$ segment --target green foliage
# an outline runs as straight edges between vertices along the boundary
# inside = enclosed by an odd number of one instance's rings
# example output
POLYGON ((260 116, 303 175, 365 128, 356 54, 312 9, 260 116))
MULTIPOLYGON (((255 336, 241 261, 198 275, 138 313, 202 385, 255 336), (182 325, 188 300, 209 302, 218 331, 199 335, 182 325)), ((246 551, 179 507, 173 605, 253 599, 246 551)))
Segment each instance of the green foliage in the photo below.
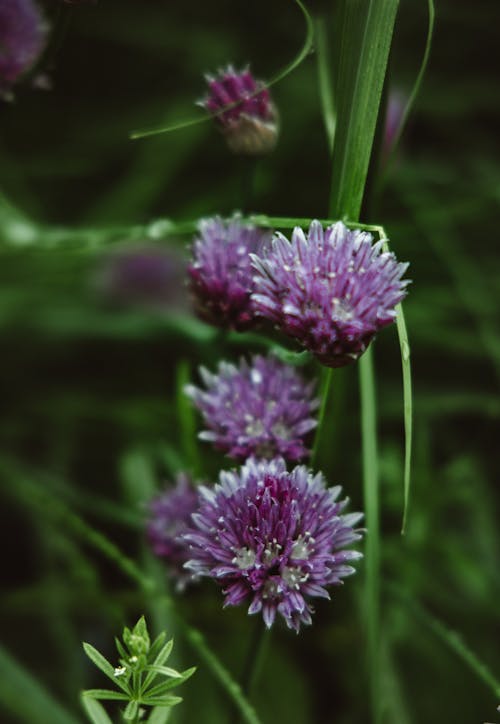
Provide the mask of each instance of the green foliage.
MULTIPOLYGON (((171 694, 171 689, 184 683, 196 671, 194 667, 181 672, 164 665, 172 652, 173 640, 165 642, 166 636, 164 631, 151 643, 145 619, 142 615, 132 630, 125 626, 122 636, 123 642, 116 638, 116 646, 119 656, 119 666, 114 666, 98 651, 88 643, 83 644, 84 651, 89 658, 120 690, 96 689, 85 690, 81 695, 85 710, 93 724, 103 724, 109 720, 103 709, 94 701, 105 700, 127 702, 122 717, 127 721, 137 721, 143 718, 145 712, 141 707, 170 708, 181 702, 181 698, 171 694), (159 676, 169 679, 160 683, 154 683, 159 676)), ((155 710, 151 715, 153 722, 160 720, 160 716, 155 710)))

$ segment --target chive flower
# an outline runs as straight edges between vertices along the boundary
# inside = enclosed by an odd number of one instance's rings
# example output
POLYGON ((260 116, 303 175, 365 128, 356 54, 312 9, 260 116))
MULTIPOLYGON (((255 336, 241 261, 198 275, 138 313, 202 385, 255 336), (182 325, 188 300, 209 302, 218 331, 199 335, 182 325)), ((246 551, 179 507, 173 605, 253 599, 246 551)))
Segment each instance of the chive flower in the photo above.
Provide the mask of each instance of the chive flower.
POLYGON ((265 241, 269 238, 269 234, 250 224, 244 224, 237 214, 232 219, 225 221, 218 217, 203 219, 199 225, 199 235, 195 238, 192 250, 192 259, 188 267, 189 284, 197 313, 205 321, 216 326, 242 331, 251 328, 259 321, 255 315, 251 295, 254 288, 250 252, 260 253, 265 241))
POLYGON ((94 287, 101 297, 113 304, 120 306, 137 306, 156 311, 169 311, 186 306, 187 302, 184 285, 185 264, 173 249, 144 243, 140 245, 126 246, 115 249, 101 261, 94 278, 94 287))
POLYGON ((318 424, 313 415, 318 406, 318 400, 313 399, 314 383, 307 383, 295 369, 273 357, 254 356, 248 364, 243 358, 238 365, 220 361, 216 374, 212 374, 205 367, 199 370, 205 388, 188 385, 185 391, 201 413, 207 429, 200 433, 199 438, 213 443, 217 449, 242 462, 252 456, 258 458, 270 458, 281 456, 290 461, 299 461, 309 454, 303 439, 318 424))
POLYGON ((342 514, 348 499, 337 501, 341 487, 327 488, 322 473, 314 475, 302 465, 287 473, 284 459, 278 458, 272 461, 257 461, 250 459, 239 471, 221 472, 219 482, 212 488, 200 487, 200 509, 192 516, 193 527, 184 537, 190 547, 190 558, 185 567, 196 575, 212 577, 222 589, 225 599, 224 606, 234 606, 250 600, 248 614, 262 614, 265 625, 270 629, 278 613, 290 628, 298 632, 302 624, 310 624, 313 611, 310 598, 330 598, 326 587, 341 584, 343 578, 355 572, 350 563, 360 558, 360 553, 346 548, 361 538, 361 530, 354 527, 362 517, 361 513, 342 514))
POLYGON ((44 48, 46 35, 46 28, 39 6, 32 0, 1 0, 0 5, 0 95, 8 96, 8 92, 12 85, 33 66, 44 48))
POLYGON ((206 75, 208 94, 199 104, 214 116, 214 121, 225 137, 228 146, 234 153, 248 155, 258 155, 267 153, 275 147, 278 133, 278 117, 268 89, 263 82, 255 79, 248 68, 237 72, 230 64, 226 69, 220 70, 217 76, 206 75))
POLYGON ((274 236, 272 243, 261 255, 253 254, 255 291, 252 297, 256 312, 274 323, 281 331, 297 340, 326 366, 339 367, 358 359, 378 331, 396 320, 396 306, 405 297, 408 281, 400 279, 409 265, 397 262, 393 253, 384 251, 382 240, 374 244, 372 235, 366 232, 349 230, 341 221, 323 230, 320 221, 313 221, 307 235, 298 226, 294 230, 290 241, 278 231, 274 236))
POLYGON ((183 566, 190 557, 188 547, 182 537, 191 522, 191 514, 198 508, 198 493, 188 474, 180 473, 176 478, 175 486, 170 486, 151 500, 148 507, 147 537, 154 554, 164 560, 171 576, 176 582, 178 590, 182 590, 190 578, 183 566))

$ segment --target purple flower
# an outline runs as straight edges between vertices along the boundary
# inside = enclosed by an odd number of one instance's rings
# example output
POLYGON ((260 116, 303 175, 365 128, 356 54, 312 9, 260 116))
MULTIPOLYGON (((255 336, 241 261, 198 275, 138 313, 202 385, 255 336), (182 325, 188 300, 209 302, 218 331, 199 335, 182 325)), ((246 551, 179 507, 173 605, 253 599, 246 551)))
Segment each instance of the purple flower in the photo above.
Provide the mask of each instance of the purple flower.
POLYGON ((289 474, 282 458, 273 461, 257 462, 251 458, 239 471, 221 472, 220 481, 213 489, 200 488, 200 509, 192 516, 194 527, 183 537, 190 545, 190 559, 185 567, 197 575, 213 577, 223 588, 225 606, 237 605, 250 598, 249 614, 262 613, 265 625, 270 628, 278 612, 284 618, 288 627, 298 631, 301 624, 310 624, 312 609, 308 599, 316 597, 330 598, 325 587, 342 583, 341 579, 355 572, 348 562, 361 558, 361 554, 352 550, 340 550, 360 539, 361 531, 353 528, 363 515, 358 513, 341 515, 348 500, 337 501, 341 487, 327 488, 321 472, 313 476, 304 466, 295 467, 289 474))
POLYGON ((0 94, 5 94, 18 78, 31 68, 41 53, 45 43, 46 29, 40 10, 33 0, 1 0, 0 5, 0 94))
POLYGON ((394 144, 397 139, 408 98, 404 93, 398 90, 392 90, 389 94, 386 111, 384 130, 382 142, 381 156, 383 163, 387 163, 389 157, 392 152, 394 144))
POLYGON ((226 138, 229 147, 233 152, 252 155, 266 153, 272 150, 276 143, 278 131, 276 110, 271 100, 269 92, 263 81, 256 81, 248 69, 238 72, 230 66, 220 72, 217 77, 207 76, 209 94, 200 104, 213 115, 216 123, 226 138))
POLYGON ((250 252, 259 253, 263 244, 269 237, 269 233, 248 224, 243 224, 239 216, 235 216, 232 220, 224 221, 218 217, 202 220, 199 225, 199 236, 195 238, 192 251, 193 258, 188 268, 191 289, 198 315, 204 320, 217 326, 230 328, 241 331, 254 326, 258 321, 255 317, 251 296, 253 289, 253 271, 250 258, 250 252))
POLYGON ((191 514, 198 508, 198 494, 188 475, 182 473, 177 476, 175 486, 168 488, 149 503, 149 515, 147 525, 147 536, 154 553, 159 557, 165 560, 172 576, 176 579, 178 588, 182 589, 191 577, 186 572, 183 567, 190 555, 187 544, 182 538, 182 534, 186 532, 191 521, 191 514))
POLYGON ((202 367, 200 371, 206 390, 192 386, 186 387, 186 392, 203 415, 204 421, 208 429, 200 433, 199 438, 212 442, 216 448, 242 461, 252 456, 259 458, 270 458, 281 456, 290 461, 299 461, 308 454, 303 438, 318 424, 312 416, 318 405, 318 401, 312 398, 315 383, 307 383, 293 367, 287 365, 272 357, 254 356, 249 365, 243 358, 238 366, 224 362, 219 363, 217 374, 212 374, 202 367))
POLYGON ((394 321, 396 314, 395 307, 405 296, 408 282, 400 279, 409 265, 398 263, 393 253, 382 251, 383 242, 372 243, 372 234, 359 231, 350 231, 343 223, 338 222, 324 231, 319 221, 312 221, 307 238, 302 229, 295 227, 291 241, 278 232, 274 235, 272 244, 262 255, 252 254, 253 264, 257 272, 254 278, 256 290, 252 297, 257 312, 275 323, 280 330, 296 339, 325 365, 331 367, 343 366, 357 359, 364 351, 378 330, 394 321))
POLYGON ((96 274, 95 285, 99 293, 107 299, 120 305, 137 305, 151 309, 162 310, 174 308, 181 308, 187 304, 184 286, 185 265, 174 250, 148 244, 127 246, 114 250, 106 258, 96 274))

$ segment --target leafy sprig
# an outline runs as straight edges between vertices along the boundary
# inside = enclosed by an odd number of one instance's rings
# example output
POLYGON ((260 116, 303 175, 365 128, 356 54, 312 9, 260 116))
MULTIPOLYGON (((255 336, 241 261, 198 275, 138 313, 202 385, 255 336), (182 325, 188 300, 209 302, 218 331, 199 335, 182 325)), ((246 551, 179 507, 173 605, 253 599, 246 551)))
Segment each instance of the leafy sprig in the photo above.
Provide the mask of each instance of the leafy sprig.
POLYGON ((90 689, 82 692, 82 702, 85 710, 93 724, 110 724, 110 719, 98 700, 122 701, 126 706, 122 712, 123 718, 127 721, 137 722, 143 719, 147 710, 142 707, 154 707, 148 720, 150 722, 158 721, 158 709, 170 708, 181 702, 182 698, 172 694, 171 690, 185 682, 195 672, 195 666, 181 672, 165 665, 173 648, 173 640, 166 641, 166 633, 162 632, 152 644, 143 615, 132 629, 124 628, 122 639, 115 638, 116 647, 119 655, 118 666, 114 666, 96 649, 88 643, 83 643, 84 652, 91 660, 116 686, 118 690, 106 689, 90 689), (167 678, 158 683, 158 676, 167 678))

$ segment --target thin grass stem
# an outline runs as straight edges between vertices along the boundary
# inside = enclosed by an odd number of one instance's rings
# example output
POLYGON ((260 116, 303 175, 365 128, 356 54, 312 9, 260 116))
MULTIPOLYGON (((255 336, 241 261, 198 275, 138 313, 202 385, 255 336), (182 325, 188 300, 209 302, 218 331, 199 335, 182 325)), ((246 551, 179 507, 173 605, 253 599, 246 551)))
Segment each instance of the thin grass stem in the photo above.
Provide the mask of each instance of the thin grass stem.
POLYGON ((324 427, 328 406, 333 375, 333 370, 330 368, 322 367, 321 372, 320 387, 319 391, 320 407, 318 417, 318 424, 314 440, 314 443, 311 455, 311 466, 314 470, 318 462, 319 453, 324 432, 324 427))
POLYGON ((377 425, 375 390, 375 379, 371 345, 359 361, 361 411, 363 486, 366 522, 367 526, 366 553, 366 570, 365 591, 368 650, 372 707, 375 723, 379 720, 379 664, 378 659, 380 630, 380 522, 378 478, 377 425))

